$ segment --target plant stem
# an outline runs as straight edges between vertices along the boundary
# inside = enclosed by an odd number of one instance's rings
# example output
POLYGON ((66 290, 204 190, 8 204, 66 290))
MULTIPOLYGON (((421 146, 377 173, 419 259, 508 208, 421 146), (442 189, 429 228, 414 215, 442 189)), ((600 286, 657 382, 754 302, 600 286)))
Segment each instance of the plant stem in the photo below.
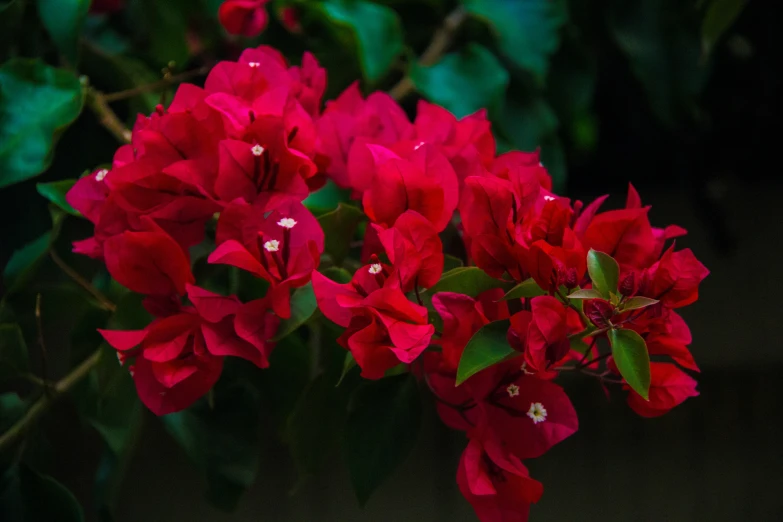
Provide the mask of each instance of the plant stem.
POLYGON ((68 374, 50 388, 48 393, 43 393, 18 421, 0 436, 0 454, 7 449, 22 439, 54 402, 71 389, 74 385, 88 374, 97 364, 100 360, 101 350, 97 350, 68 374))
POLYGON ((184 82, 190 79, 206 75, 210 70, 211 66, 204 66, 200 68, 173 75, 167 72, 162 79, 156 82, 117 92, 102 95, 104 100, 109 103, 129 98, 150 92, 154 92, 163 90, 176 84, 184 82))
POLYGON ((104 94, 92 87, 88 87, 86 93, 86 101, 91 110, 95 113, 99 120, 100 124, 106 128, 120 143, 130 143, 131 139, 131 132, 122 122, 116 114, 109 106, 104 94))
MULTIPOLYGON (((467 18, 467 13, 462 7, 458 7, 448 14, 440 28, 435 33, 429 45, 422 54, 418 61, 418 65, 423 66, 427 66, 435 64, 443 53, 448 49, 452 42, 455 34, 467 18)), ((396 100, 400 100, 413 92, 415 87, 410 77, 407 75, 389 90, 389 95, 396 100)))
POLYGON ((50 255, 59 268, 67 275, 88 292, 98 301, 102 308, 112 312, 116 311, 116 305, 113 303, 89 282, 85 279, 77 272, 65 263, 54 250, 50 250, 50 255))

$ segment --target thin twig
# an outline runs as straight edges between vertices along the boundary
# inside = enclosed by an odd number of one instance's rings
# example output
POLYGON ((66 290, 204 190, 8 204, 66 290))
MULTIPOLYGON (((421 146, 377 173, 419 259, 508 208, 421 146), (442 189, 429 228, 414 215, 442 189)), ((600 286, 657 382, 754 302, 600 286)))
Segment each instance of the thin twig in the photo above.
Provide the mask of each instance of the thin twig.
POLYGON ((100 124, 106 128, 120 143, 130 143, 131 139, 131 132, 123 123, 109 106, 104 94, 89 86, 86 93, 86 101, 91 110, 95 113, 99 120, 100 124))
POLYGON ((92 295, 104 309, 113 312, 116 310, 116 305, 112 302, 102 293, 89 282, 85 279, 77 272, 65 263, 54 250, 50 250, 50 255, 59 268, 79 285, 92 295))
POLYGON ((5 450, 21 440, 55 401, 70 390, 74 385, 88 374, 99 362, 102 352, 98 350, 89 357, 62 379, 54 384, 49 393, 44 393, 26 412, 24 416, 0 436, 0 454, 5 450))
POLYGON ((176 84, 181 83, 208 74, 211 68, 210 66, 203 66, 203 67, 174 75, 166 73, 163 79, 152 83, 125 90, 112 93, 104 94, 103 98, 107 103, 111 103, 147 93, 166 89, 176 84))
MULTIPOLYGON (((36 297, 35 312, 35 316, 37 331, 37 339, 41 352, 41 373, 43 382, 48 381, 48 356, 44 339, 43 331, 41 307, 41 302, 42 298, 39 292, 36 297)), ((44 391, 48 393, 49 388, 44 386, 44 391)))
MULTIPOLYGON (((418 66, 427 66, 435 64, 443 53, 449 48, 456 33, 467 18, 467 12, 461 7, 456 7, 444 20, 443 24, 435 33, 427 49, 423 52, 418 61, 418 66)), ((389 91, 390 96, 397 100, 401 100, 412 92, 415 87, 410 77, 406 75, 394 86, 389 91)))

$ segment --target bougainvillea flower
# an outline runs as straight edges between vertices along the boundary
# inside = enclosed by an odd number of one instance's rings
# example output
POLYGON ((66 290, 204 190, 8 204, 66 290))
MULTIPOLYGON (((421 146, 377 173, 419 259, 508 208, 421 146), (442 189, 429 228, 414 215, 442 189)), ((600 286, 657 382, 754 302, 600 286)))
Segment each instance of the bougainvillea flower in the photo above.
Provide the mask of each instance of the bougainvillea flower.
POLYGON ((662 415, 681 403, 689 397, 694 397, 700 395, 696 389, 697 382, 684 372, 671 363, 665 363, 651 362, 651 381, 649 391, 649 401, 647 401, 625 384, 624 388, 629 390, 627 401, 630 407, 639 415, 645 417, 654 417, 662 415))
POLYGON ((538 502, 543 492, 543 485, 530 477, 528 471, 519 459, 511 455, 506 455, 492 440, 482 442, 477 438, 471 438, 461 457, 457 475, 457 481, 460 491, 472 506, 480 522, 527 522, 529 513, 530 504, 538 502))
POLYGON ((383 247, 394 269, 392 279, 398 281, 404 293, 410 291, 417 287, 429 288, 437 282, 442 274, 444 259, 442 243, 431 222, 415 211, 409 210, 398 217, 393 227, 385 230, 375 225, 379 240, 383 247))
POLYGON ((208 258, 209 263, 226 264, 238 267, 268 281, 271 285, 272 305, 280 317, 286 318, 290 316, 290 289, 302 286, 308 282, 312 273, 318 266, 324 246, 323 231, 315 218, 297 199, 273 194, 266 194, 252 205, 239 200, 226 207, 219 218, 216 239, 217 247, 208 258))
POLYGON ((587 250, 591 248, 605 253, 611 256, 622 266, 645 268, 649 266, 654 259, 657 243, 648 219, 648 208, 614 210, 602 213, 595 216, 587 227, 581 242, 587 250))
POLYGON ((162 415, 184 409, 206 393, 216 383, 222 368, 222 357, 227 356, 242 357, 261 367, 268 366, 268 356, 272 348, 270 340, 277 328, 277 318, 266 312, 268 305, 262 300, 243 305, 235 298, 220 296, 193 286, 188 286, 188 296, 194 307, 183 307, 180 312, 154 321, 142 331, 125 331, 103 330, 99 331, 109 344, 120 352, 122 361, 133 357, 132 373, 140 399, 155 414, 162 415), (248 312, 254 317, 247 318, 248 312))
POLYGON ((570 344, 568 337, 568 330, 566 308, 558 299, 550 296, 541 296, 531 299, 532 314, 527 333, 527 341, 525 355, 525 360, 530 370, 537 372, 541 378, 552 378, 557 375, 557 371, 550 371, 551 367, 555 366, 569 354, 570 344))
POLYGON ((221 5, 218 13, 220 22, 226 30, 231 34, 252 37, 259 35, 265 29, 268 22, 268 15, 265 9, 265 5, 270 0, 225 0, 221 5))
POLYGON ((690 248, 675 252, 672 246, 650 270, 650 283, 643 291, 644 295, 660 300, 663 305, 670 308, 678 308, 695 302, 698 298, 698 287, 701 281, 710 273, 695 257, 690 248))

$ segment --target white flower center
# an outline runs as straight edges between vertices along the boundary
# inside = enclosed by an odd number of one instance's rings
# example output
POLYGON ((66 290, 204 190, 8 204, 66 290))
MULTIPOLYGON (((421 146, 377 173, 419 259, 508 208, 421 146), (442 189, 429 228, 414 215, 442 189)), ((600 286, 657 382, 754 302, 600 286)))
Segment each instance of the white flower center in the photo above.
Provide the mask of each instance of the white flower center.
POLYGON ((547 195, 544 195, 544 200, 547 201, 552 201, 556 199, 555 197, 547 195))
POLYGON ((264 249, 267 251, 271 252, 275 252, 279 250, 279 242, 280 241, 272 239, 274 240, 269 240, 264 243, 264 249))
POLYGON ((263 154, 265 149, 261 146, 257 144, 251 148, 251 152, 252 152, 254 156, 259 157, 263 154))
POLYGON ((255 68, 260 66, 261 65, 260 62, 248 62, 248 66, 252 68, 255 68))
POLYGON ((414 146, 414 150, 418 150, 419 148, 425 144, 425 142, 424 141, 420 141, 417 145, 414 146))
POLYGON ((103 181, 106 176, 109 173, 108 169, 102 169, 95 173, 95 179, 98 181, 103 181))
POLYGON ((287 229, 291 229, 296 226, 297 222, 297 221, 292 218, 289 218, 285 217, 280 219, 277 223, 279 226, 287 229))
POLYGON ((547 415, 547 411, 541 403, 536 402, 531 404, 530 408, 527 413, 527 416, 531 418, 535 424, 546 421, 547 415))
POLYGON ((378 263, 374 263, 376 264, 372 264, 369 268, 369 272, 374 275, 380 273, 382 270, 382 265, 378 263))
POLYGON ((516 386, 518 385, 512 383, 506 389, 509 395, 509 397, 515 397, 519 395, 519 386, 516 386))

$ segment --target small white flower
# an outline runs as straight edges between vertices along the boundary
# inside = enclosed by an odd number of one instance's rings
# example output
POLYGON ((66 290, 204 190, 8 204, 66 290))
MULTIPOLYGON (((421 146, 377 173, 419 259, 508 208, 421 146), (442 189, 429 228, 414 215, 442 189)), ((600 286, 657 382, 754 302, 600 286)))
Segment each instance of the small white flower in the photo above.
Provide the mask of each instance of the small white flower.
POLYGON ((530 408, 527 413, 527 416, 533 420, 534 424, 540 423, 545 421, 547 416, 547 411, 541 403, 536 402, 531 404, 530 408))
POLYGON ((95 175, 95 179, 98 181, 103 181, 106 176, 109 173, 108 169, 100 169, 95 175))
POLYGON ((269 240, 264 243, 264 249, 269 252, 275 252, 279 250, 279 242, 280 241, 272 239, 274 240, 269 240))
POLYGON ((252 68, 255 68, 260 66, 261 65, 260 62, 248 62, 248 66, 252 68))
POLYGON ((544 195, 544 200, 547 201, 552 201, 556 199, 555 197, 547 195, 544 195))
POLYGON ((265 150, 264 147, 261 146, 257 144, 251 148, 251 152, 252 152, 254 156, 259 157, 263 154, 265 150))
POLYGON ((296 226, 297 222, 297 221, 292 218, 289 218, 285 217, 280 219, 277 223, 278 226, 288 229, 291 229, 296 226))
POLYGON ((509 395, 509 397, 514 397, 519 395, 519 386, 516 386, 518 385, 512 383, 506 389, 509 395))
POLYGON ((378 263, 374 263, 376 264, 372 264, 369 268, 369 272, 374 275, 380 273, 382 270, 382 265, 378 263))
POLYGON ((420 141, 417 145, 414 146, 414 150, 418 150, 419 148, 425 144, 425 142, 424 141, 420 141))

